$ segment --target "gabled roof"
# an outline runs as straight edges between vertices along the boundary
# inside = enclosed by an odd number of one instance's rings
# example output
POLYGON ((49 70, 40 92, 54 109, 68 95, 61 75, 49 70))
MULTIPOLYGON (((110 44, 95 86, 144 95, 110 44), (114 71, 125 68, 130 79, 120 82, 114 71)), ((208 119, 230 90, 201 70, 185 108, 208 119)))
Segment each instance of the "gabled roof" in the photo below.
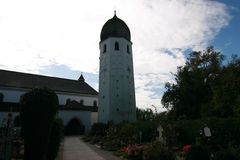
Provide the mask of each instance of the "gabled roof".
POLYGON ((84 81, 73 80, 47 76, 33 74, 17 72, 13 71, 1 70, 0 68, 0 87, 13 87, 20 88, 31 89, 35 87, 47 87, 55 91, 84 94, 93 95, 98 95, 98 92, 89 85, 84 81))

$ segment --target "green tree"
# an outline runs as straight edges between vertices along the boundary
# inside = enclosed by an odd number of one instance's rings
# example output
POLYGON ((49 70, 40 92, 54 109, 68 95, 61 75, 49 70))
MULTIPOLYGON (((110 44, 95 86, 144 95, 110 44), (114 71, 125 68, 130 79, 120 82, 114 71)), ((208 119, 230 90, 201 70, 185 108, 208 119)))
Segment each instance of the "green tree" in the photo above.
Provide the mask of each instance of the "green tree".
POLYGON ((140 121, 152 121, 153 120, 155 116, 153 112, 150 108, 144 109, 137 108, 136 111, 137 120, 140 121))
POLYGON ((20 103, 21 108, 20 114, 22 130, 22 134, 24 141, 24 146, 25 150, 24 157, 25 160, 45 160, 46 156, 49 139, 53 122, 57 112, 58 104, 58 98, 56 94, 51 90, 47 88, 34 88, 29 92, 24 94, 21 98, 20 103))
POLYGON ((218 77, 218 84, 219 84, 214 90, 214 94, 213 98, 211 102, 211 106, 213 106, 213 113, 219 117, 224 117, 239 116, 240 114, 240 58, 236 56, 233 56, 232 60, 230 62, 227 66, 224 66, 221 73, 218 77))
POLYGON ((175 80, 176 83, 171 84, 167 82, 165 86, 166 90, 163 96, 162 101, 162 105, 170 111, 169 115, 170 115, 175 119, 193 119, 200 118, 203 112, 207 113, 209 109, 209 102, 213 96, 213 90, 215 87, 219 74, 221 73, 223 56, 220 52, 215 51, 213 47, 208 47, 205 51, 199 52, 192 52, 186 62, 185 66, 179 67, 176 74, 174 74, 175 80))

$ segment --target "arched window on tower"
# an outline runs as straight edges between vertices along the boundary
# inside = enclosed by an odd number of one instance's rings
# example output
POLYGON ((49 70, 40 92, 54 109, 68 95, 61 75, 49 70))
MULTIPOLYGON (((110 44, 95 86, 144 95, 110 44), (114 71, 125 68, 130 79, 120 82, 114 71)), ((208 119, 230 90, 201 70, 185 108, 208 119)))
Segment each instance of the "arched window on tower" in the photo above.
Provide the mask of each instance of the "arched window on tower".
POLYGON ((117 42, 115 42, 115 50, 119 50, 119 43, 117 42))
POLYGON ((127 53, 130 54, 129 44, 128 46, 127 44, 127 53))
POLYGON ((107 50, 107 48, 106 44, 104 44, 103 48, 103 52, 104 54, 107 50))

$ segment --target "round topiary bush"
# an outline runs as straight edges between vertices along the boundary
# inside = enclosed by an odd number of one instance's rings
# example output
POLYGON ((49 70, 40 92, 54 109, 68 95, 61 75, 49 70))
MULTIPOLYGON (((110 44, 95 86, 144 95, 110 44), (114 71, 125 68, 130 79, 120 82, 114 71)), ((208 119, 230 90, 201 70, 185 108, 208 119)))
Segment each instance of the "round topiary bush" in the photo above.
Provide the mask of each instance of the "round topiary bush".
POLYGON ((20 104, 20 117, 22 129, 21 129, 24 142, 24 160, 41 160, 46 158, 48 148, 48 144, 52 126, 56 115, 58 110, 58 104, 59 106, 58 98, 54 91, 47 88, 35 88, 30 91, 26 93, 21 97, 20 104))
POLYGON ((63 129, 64 131, 64 127, 63 120, 61 118, 57 117, 54 121, 52 127, 50 136, 49 141, 49 143, 47 155, 47 160, 55 160, 57 156, 58 152, 58 151, 60 147, 61 142, 64 136, 63 129))

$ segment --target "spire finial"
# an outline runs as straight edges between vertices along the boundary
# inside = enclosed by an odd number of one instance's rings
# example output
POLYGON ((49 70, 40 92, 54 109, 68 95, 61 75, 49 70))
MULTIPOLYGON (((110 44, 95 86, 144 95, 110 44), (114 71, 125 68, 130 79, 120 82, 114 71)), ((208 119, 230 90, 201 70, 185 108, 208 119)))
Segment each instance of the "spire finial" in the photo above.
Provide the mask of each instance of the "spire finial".
POLYGON ((116 10, 114 10, 114 16, 116 16, 116 10))
POLYGON ((79 77, 78 81, 85 81, 84 77, 83 76, 83 72, 81 72, 81 76, 79 77))

